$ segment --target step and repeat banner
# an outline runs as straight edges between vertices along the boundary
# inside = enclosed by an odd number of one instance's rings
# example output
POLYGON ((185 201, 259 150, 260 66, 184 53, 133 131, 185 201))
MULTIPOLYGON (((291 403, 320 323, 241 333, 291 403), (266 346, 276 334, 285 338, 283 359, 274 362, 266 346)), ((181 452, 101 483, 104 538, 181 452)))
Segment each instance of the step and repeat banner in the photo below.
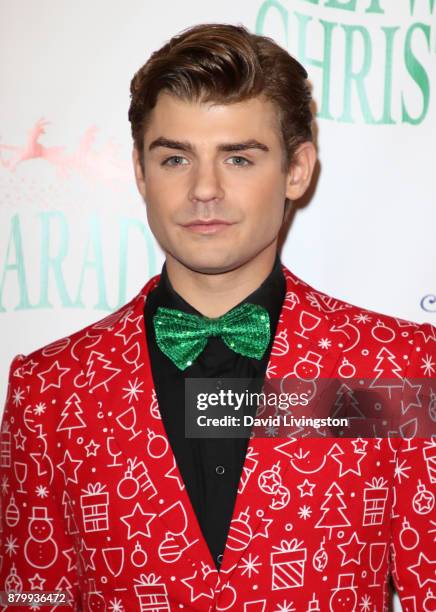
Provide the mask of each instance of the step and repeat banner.
POLYGON ((316 137, 319 154, 319 171, 310 193, 295 214, 282 251, 282 261, 297 275, 321 291, 369 309, 414 321, 436 323, 436 195, 435 184, 436 100, 436 0, 222 0, 216 3, 130 0, 126 2, 47 0, 3 0, 1 7, 2 58, 0 64, 2 91, 0 117, 0 411, 5 401, 8 368, 13 355, 29 352, 101 318, 126 303, 161 267, 164 258, 147 226, 145 208, 135 184, 131 158, 132 141, 127 117, 130 79, 150 54, 178 31, 200 22, 242 23, 254 31, 272 37, 300 60, 310 74, 316 113, 316 137))

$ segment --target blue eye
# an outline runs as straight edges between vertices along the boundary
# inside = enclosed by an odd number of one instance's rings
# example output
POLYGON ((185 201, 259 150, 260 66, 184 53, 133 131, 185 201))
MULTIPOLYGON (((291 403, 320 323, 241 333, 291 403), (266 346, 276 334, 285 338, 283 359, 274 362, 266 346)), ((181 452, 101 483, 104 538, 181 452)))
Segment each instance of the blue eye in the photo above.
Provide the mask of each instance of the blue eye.
POLYGON ((244 157, 240 156, 233 156, 229 159, 234 161, 235 162, 230 165, 233 165, 243 167, 250 165, 253 163, 244 157))
POLYGON ((183 162, 187 161, 184 157, 180 156, 171 156, 163 161, 161 165, 172 166, 180 166, 185 164, 183 162))

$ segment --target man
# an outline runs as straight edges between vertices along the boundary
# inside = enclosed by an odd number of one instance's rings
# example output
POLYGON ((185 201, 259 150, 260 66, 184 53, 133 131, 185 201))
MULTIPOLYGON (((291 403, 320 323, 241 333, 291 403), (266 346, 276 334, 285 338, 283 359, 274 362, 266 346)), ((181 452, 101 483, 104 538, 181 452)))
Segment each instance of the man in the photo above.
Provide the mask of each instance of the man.
POLYGON ((311 134, 310 96, 304 68, 272 41, 231 25, 201 25, 180 34, 153 55, 132 79, 130 117, 134 142, 133 160, 137 185, 147 207, 148 223, 167 257, 161 274, 149 280, 139 294, 117 312, 92 325, 12 363, 2 430, 2 542, 1 591, 66 591, 75 610, 238 610, 242 612, 388 610, 388 579, 391 574, 405 610, 431 610, 435 600, 434 508, 435 446, 415 415, 431 409, 434 396, 431 384, 436 358, 436 329, 430 325, 409 322, 359 308, 316 291, 282 265, 277 253, 278 236, 291 202, 303 196, 310 183, 317 157, 311 134), (191 379, 229 379, 309 381, 318 377, 367 380, 392 400, 394 421, 416 428, 411 440, 383 437, 326 438, 313 436, 200 438, 185 436, 185 384, 191 379))

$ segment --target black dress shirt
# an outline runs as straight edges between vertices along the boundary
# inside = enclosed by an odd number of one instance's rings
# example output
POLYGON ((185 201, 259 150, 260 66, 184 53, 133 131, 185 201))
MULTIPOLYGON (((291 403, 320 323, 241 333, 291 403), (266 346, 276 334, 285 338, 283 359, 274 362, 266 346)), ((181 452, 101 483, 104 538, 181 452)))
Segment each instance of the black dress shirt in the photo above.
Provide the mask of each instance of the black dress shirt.
POLYGON ((191 365, 182 371, 160 350, 156 342, 152 318, 159 306, 178 309, 187 313, 201 315, 174 290, 169 280, 164 263, 159 284, 148 295, 144 308, 147 342, 153 379, 162 420, 179 469, 196 516, 217 568, 221 563, 248 443, 248 438, 211 438, 205 439, 185 437, 185 378, 249 378, 264 379, 280 313, 286 290, 286 283, 279 258, 277 255, 272 271, 260 286, 239 304, 248 302, 262 306, 268 311, 270 318, 270 343, 261 360, 245 357, 233 351, 218 337, 210 337, 204 350, 191 365))

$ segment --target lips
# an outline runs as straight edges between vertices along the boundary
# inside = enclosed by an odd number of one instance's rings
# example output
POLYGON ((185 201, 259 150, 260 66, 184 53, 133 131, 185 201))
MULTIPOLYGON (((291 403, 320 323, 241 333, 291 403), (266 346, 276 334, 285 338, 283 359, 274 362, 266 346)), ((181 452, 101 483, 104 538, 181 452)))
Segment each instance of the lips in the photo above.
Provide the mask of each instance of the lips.
POLYGON ((213 219, 209 220, 196 220, 182 226, 190 231, 197 233, 208 234, 219 232, 224 230, 234 224, 223 220, 218 219, 213 219))

